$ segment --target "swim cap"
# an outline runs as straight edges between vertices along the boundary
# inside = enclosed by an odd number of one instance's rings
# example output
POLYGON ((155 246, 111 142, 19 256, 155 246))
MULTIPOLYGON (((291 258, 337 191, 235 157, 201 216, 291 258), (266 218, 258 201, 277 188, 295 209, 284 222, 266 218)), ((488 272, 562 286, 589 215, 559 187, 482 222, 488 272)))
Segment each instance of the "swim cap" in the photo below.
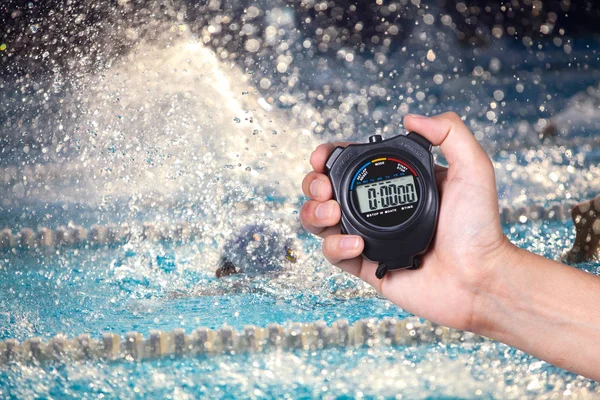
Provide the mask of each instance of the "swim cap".
POLYGON ((296 263, 298 256, 299 248, 295 234, 288 228, 283 225, 272 222, 262 222, 247 225, 238 231, 233 233, 232 237, 226 242, 222 249, 220 263, 217 275, 224 276, 236 273, 253 274, 261 274, 280 271, 285 263, 296 263))

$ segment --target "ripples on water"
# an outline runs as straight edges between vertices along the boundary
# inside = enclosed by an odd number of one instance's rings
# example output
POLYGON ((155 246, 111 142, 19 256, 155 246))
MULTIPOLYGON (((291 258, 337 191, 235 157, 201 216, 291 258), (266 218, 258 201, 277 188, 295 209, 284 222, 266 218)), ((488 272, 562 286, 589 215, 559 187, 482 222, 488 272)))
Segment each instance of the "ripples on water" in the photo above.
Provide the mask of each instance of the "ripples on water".
MULTIPOLYGON (((320 254, 318 241, 299 231, 304 255, 297 267, 277 278, 214 280, 220 246, 243 225, 266 220, 296 230, 301 178, 309 169, 308 156, 317 143, 332 140, 362 140, 374 132, 390 135, 402 130, 401 119, 408 112, 434 114, 452 109, 462 115, 494 161, 502 205, 543 204, 556 201, 586 199, 599 193, 598 39, 553 30, 557 16, 546 12, 528 15, 542 36, 523 26, 490 25, 489 30, 469 36, 467 14, 479 15, 474 10, 446 9, 416 1, 364 6, 307 1, 280 5, 264 2, 242 5, 211 1, 196 7, 186 3, 137 5, 127 0, 100 4, 94 13, 82 5, 47 12, 36 2, 14 15, 16 30, 0 43, 3 64, 0 127, 0 224, 14 228, 58 225, 189 221, 202 228, 202 238, 188 244, 135 242, 107 249, 71 249, 55 254, 3 253, 0 259, 0 339, 116 331, 183 328, 255 325, 273 322, 356 319, 374 316, 406 316, 368 288, 327 265, 320 254)), ((412 348, 332 349, 312 354, 283 353, 147 362, 139 364, 82 364, 44 367, 16 366, 0 372, 0 392, 19 397, 68 395, 96 397, 167 396, 182 398, 204 395, 229 396, 384 396, 427 397, 431 395, 511 398, 598 390, 590 383, 498 343, 480 345, 441 345, 412 348)), ((574 238, 571 224, 535 223, 504 227, 510 238, 522 247, 558 259, 574 238)), ((597 274, 598 263, 579 266, 597 274)))

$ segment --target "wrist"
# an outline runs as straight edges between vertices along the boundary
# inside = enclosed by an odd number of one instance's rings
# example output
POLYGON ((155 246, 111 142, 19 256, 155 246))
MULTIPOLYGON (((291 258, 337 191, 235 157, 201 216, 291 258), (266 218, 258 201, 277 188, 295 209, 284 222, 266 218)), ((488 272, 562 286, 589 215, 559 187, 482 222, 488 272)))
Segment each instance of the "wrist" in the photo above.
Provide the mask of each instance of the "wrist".
POLYGON ((475 291, 472 320, 468 330, 475 333, 486 336, 494 336, 499 328, 499 323, 506 301, 511 302, 511 295, 507 289, 511 286, 508 282, 510 281, 510 277, 518 267, 523 265, 524 250, 519 248, 504 237, 503 242, 485 263, 481 268, 486 271, 485 277, 480 283, 475 291))

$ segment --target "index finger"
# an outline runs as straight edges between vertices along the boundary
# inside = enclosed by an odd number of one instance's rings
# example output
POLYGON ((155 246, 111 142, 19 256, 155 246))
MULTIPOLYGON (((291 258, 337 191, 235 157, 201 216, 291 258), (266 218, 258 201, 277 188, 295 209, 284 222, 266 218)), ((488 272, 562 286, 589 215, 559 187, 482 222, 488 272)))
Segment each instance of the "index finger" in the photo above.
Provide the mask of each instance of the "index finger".
POLYGON ((346 147, 352 142, 333 142, 319 145, 312 153, 310 159, 310 163, 314 171, 320 173, 325 173, 325 164, 330 155, 337 146, 346 147))

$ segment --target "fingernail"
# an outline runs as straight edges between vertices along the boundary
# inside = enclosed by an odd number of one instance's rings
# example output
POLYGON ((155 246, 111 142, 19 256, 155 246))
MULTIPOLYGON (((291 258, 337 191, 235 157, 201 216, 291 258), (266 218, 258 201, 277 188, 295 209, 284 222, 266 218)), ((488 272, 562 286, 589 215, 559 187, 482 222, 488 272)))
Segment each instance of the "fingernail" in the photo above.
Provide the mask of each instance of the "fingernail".
POLYGON ((323 219, 328 219, 331 217, 333 210, 333 205, 330 203, 325 203, 318 205, 315 211, 317 218, 320 219, 325 220, 323 219))
POLYGON ((320 187, 322 182, 319 180, 317 179, 312 181, 309 187, 310 192, 313 197, 318 197, 318 196, 320 192, 320 187))
POLYGON ((407 114, 413 118, 420 119, 425 119, 426 117, 421 115, 413 114, 407 114))
POLYGON ((340 240, 340 248, 349 250, 357 248, 359 244, 359 239, 356 237, 345 237, 340 240))

